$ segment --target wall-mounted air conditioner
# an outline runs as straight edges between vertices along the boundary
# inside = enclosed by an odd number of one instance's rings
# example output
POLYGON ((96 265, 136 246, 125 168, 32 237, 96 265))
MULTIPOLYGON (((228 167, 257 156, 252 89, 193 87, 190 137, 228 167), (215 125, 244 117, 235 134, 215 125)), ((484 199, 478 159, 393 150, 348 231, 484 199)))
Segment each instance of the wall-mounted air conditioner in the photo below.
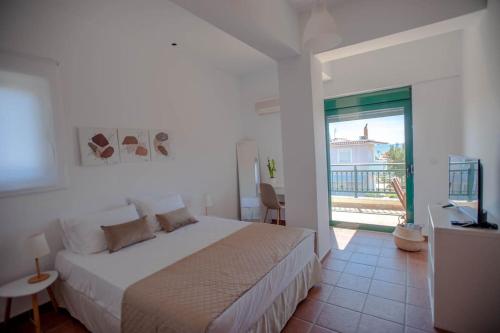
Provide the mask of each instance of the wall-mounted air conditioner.
POLYGON ((258 115, 263 115, 275 113, 280 112, 279 98, 275 97, 271 98, 270 98, 262 100, 256 102, 255 106, 255 110, 258 115))

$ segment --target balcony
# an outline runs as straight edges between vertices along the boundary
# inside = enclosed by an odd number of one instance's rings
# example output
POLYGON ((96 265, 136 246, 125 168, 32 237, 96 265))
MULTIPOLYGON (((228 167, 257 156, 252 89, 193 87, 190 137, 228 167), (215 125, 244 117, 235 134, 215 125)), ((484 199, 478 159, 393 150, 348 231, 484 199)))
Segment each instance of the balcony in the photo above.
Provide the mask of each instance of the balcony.
POLYGON ((332 206, 331 217, 333 221, 356 223, 357 224, 368 224, 384 226, 394 226, 398 223, 399 219, 405 212, 403 207, 397 196, 395 191, 391 184, 391 180, 395 177, 399 177, 404 191, 406 187, 405 163, 371 163, 369 164, 333 164, 330 168, 330 190, 332 206))

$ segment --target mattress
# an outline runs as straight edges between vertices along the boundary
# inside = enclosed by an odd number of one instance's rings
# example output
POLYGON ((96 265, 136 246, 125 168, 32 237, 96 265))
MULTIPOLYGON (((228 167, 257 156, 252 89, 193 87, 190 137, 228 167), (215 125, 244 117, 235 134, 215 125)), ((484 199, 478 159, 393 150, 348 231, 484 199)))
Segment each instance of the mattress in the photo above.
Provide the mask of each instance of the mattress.
MULTIPOLYGON (((56 268, 59 272, 62 281, 73 289, 84 295, 104 311, 108 313, 119 321, 121 314, 121 302, 125 289, 132 284, 219 240, 244 227, 251 223, 212 217, 201 216, 198 223, 186 226, 171 233, 157 232, 155 238, 126 248, 114 253, 103 252, 89 255, 76 254, 67 250, 60 251, 56 257, 56 268)), ((235 332, 248 328, 260 318, 264 312, 314 256, 314 235, 312 234, 302 242, 282 261, 277 265, 252 288, 233 304, 219 317, 215 320, 212 326, 214 331, 235 332)))

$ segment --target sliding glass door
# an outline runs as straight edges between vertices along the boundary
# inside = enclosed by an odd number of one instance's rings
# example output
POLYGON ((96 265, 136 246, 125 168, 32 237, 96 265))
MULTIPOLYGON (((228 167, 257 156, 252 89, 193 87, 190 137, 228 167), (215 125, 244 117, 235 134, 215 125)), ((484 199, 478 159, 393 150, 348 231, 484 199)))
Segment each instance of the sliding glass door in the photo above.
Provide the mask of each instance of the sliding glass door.
POLYGON ((336 225, 354 226, 362 228, 391 231, 397 223, 403 219, 411 223, 413 222, 413 166, 411 98, 411 87, 400 88, 325 100, 325 111, 327 142, 328 180, 331 224, 336 225))

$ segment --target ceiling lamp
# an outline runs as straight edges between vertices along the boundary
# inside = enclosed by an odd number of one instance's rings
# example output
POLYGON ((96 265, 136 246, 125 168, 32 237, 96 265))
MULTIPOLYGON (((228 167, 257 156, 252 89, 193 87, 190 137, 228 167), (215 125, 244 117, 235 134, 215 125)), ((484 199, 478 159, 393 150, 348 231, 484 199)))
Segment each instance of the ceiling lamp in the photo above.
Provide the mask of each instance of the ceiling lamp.
POLYGON ((338 32, 337 26, 334 19, 327 9, 326 2, 325 0, 315 0, 311 10, 311 14, 305 26, 303 37, 303 46, 316 53, 329 50, 334 48, 341 43, 342 40, 338 32))

